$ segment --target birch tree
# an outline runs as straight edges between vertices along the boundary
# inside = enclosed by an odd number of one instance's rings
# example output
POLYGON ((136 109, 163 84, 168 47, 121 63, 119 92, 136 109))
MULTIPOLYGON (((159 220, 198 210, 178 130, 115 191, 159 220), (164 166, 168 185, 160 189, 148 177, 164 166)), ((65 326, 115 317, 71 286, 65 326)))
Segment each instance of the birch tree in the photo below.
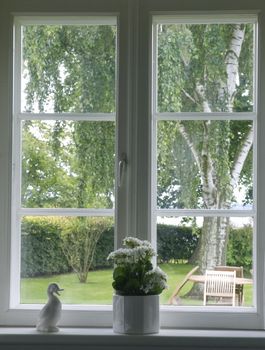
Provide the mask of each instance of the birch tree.
MULTIPOLYGON (((158 36, 158 112, 213 112, 252 111, 253 99, 253 25, 232 24, 187 25, 160 25, 158 36)), ((185 208, 228 209, 235 202, 234 189, 242 183, 247 192, 245 200, 251 202, 252 180, 252 151, 253 127, 250 121, 224 120, 170 121, 158 122, 158 206, 165 208, 185 208)), ((55 112, 113 112, 115 108, 115 32, 103 26, 84 34, 85 29, 77 28, 35 26, 27 28, 27 34, 24 38, 24 53, 29 77, 26 86, 27 108, 30 112, 37 103, 41 112, 52 97, 55 112)), ((80 122, 72 126, 72 145, 73 153, 66 157, 68 164, 66 174, 70 180, 69 189, 76 187, 78 191, 77 195, 67 199, 72 206, 71 200, 80 207, 97 203, 106 206, 112 206, 114 179, 113 170, 114 152, 112 147, 114 135, 113 126, 99 124, 88 127, 86 122, 80 122), (100 151, 99 144, 106 144, 106 149, 100 151), (104 138, 95 138, 104 134, 104 138)), ((225 264, 229 222, 229 218, 205 217, 198 247, 192 260, 199 264, 201 272, 218 264, 225 264)), ((59 121, 53 131, 53 148, 61 158, 65 158, 61 134, 65 132, 65 125, 59 121)))
MULTIPOLYGON (((251 25, 233 24, 235 25, 193 25, 161 26, 158 36, 159 40, 158 73, 158 103, 160 111, 205 112, 227 112, 252 110, 252 102, 253 34, 251 25)), ((253 127, 250 121, 228 121, 206 120, 198 121, 164 122, 158 129, 158 196, 158 204, 162 207, 221 209, 229 209, 233 200, 234 190, 245 177, 245 185, 251 187, 251 151, 253 139, 253 127)), ((226 261, 226 251, 229 228, 229 218, 217 217, 204 217, 199 243, 192 260, 195 264, 199 264, 201 273, 218 265, 224 265, 226 261)))

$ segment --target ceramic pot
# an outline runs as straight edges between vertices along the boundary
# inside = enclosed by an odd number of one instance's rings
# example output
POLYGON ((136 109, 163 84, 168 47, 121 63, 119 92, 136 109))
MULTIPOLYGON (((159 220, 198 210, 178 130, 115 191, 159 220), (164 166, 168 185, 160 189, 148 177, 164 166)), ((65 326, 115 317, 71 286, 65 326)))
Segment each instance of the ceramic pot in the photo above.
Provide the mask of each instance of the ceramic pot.
POLYGON ((159 314, 159 295, 137 296, 129 296, 113 295, 113 329, 115 333, 130 334, 143 334, 158 333, 160 325, 159 314))

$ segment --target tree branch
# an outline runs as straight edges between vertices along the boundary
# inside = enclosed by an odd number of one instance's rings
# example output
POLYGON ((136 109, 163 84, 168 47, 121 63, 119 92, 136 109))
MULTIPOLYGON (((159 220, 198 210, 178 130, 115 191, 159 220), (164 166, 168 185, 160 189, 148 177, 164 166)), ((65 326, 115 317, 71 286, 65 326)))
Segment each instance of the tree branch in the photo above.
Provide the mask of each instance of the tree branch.
POLYGON ((246 135, 244 141, 235 157, 231 171, 231 181, 230 183, 233 189, 237 184, 239 180, 240 175, 247 157, 253 142, 253 135, 254 131, 253 126, 252 126, 249 131, 246 135))
POLYGON ((188 99, 189 99, 194 103, 196 104, 198 102, 194 99, 196 98, 194 98, 183 88, 181 89, 182 91, 188 99))
POLYGON ((203 107, 203 112, 210 113, 211 111, 211 109, 206 97, 205 86, 197 82, 196 85, 196 93, 198 94, 202 101, 203 107))
POLYGON ((202 159, 201 163, 202 173, 201 173, 203 188, 203 196, 205 201, 205 205, 213 207, 216 203, 216 187, 214 181, 214 168, 209 149, 209 126, 211 122, 210 120, 203 122, 204 131, 203 134, 203 143, 201 155, 201 159, 202 159))
POLYGON ((200 174, 201 172, 201 167, 200 156, 195 147, 187 130, 182 122, 180 122, 179 127, 179 129, 182 135, 190 149, 192 153, 198 167, 200 174))

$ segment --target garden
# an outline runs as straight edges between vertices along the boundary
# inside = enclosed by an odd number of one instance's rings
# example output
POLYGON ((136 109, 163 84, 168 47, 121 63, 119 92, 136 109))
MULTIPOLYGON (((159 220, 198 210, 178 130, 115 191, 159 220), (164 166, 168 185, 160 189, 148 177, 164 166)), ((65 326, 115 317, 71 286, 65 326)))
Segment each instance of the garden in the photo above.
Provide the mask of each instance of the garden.
MULTIPOLYGON (((117 109, 117 30, 115 25, 90 25, 70 26, 31 25, 23 27, 22 72, 21 110, 31 116, 18 123, 17 134, 21 136, 13 148, 21 150, 14 168, 18 170, 13 179, 22 179, 15 186, 15 211, 18 215, 17 232, 21 231, 21 303, 43 302, 46 298, 46 284, 56 280, 65 290, 62 296, 62 302, 98 304, 111 303, 112 287, 112 265, 106 258, 114 248, 114 223, 110 217, 92 217, 95 209, 98 215, 113 215, 116 206, 115 169, 116 158, 120 151, 115 149, 117 135, 128 130, 119 129, 117 109), (54 216, 45 217, 46 210, 51 210, 54 216), (97 113, 103 113, 106 117, 98 119, 97 113)), ((154 205, 157 209, 157 262, 169 275, 169 287, 162 295, 162 303, 166 302, 176 285, 197 264, 201 274, 217 265, 243 266, 245 277, 251 276, 254 217, 252 212, 253 204, 253 136, 254 124, 252 118, 242 118, 242 112, 253 112, 253 45, 253 24, 184 24, 161 24, 157 33, 157 56, 152 57, 157 65, 157 77, 156 96, 158 121, 153 134, 158 136, 152 146, 158 156, 151 169, 157 169, 154 184, 154 205), (192 113, 187 120, 175 116, 164 119, 163 113, 192 113), (182 208, 185 216, 179 217, 182 208), (202 112, 207 118, 201 119, 202 112)), ((181 290, 180 303, 200 304, 190 283, 181 290)), ((251 287, 245 285, 245 304, 252 305, 251 287)), ((138 195, 137 204, 143 199, 138 195)), ((151 195, 146 191, 143 198, 151 195)))
MULTIPOLYGON (((61 296, 62 302, 68 304, 111 304, 113 291, 112 286, 112 264, 107 259, 108 254, 114 249, 114 230, 110 219, 91 220, 87 231, 83 230, 82 242, 86 241, 85 237, 94 238, 95 244, 91 246, 81 244, 74 234, 77 223, 68 223, 73 230, 69 231, 65 218, 35 217, 24 219, 22 227, 21 288, 21 303, 44 303, 46 299, 46 288, 50 282, 55 281, 64 289, 61 296), (82 280, 86 274, 86 281, 82 280)), ((160 300, 162 304, 166 304, 177 284, 181 282, 193 266, 190 262, 197 246, 200 232, 189 226, 182 225, 178 226, 158 224, 157 228, 158 248, 158 264, 168 276, 168 288, 161 295, 160 300)), ((243 266, 245 277, 250 276, 250 271, 252 267, 252 228, 246 225, 242 228, 231 228, 227 252, 227 264, 235 266, 243 266)), ((179 305, 202 305, 202 299, 191 298, 188 294, 194 284, 188 282, 181 291, 179 305)), ((252 286, 244 286, 244 306, 252 306, 252 286)), ((84 225, 81 219, 80 225, 84 225)))

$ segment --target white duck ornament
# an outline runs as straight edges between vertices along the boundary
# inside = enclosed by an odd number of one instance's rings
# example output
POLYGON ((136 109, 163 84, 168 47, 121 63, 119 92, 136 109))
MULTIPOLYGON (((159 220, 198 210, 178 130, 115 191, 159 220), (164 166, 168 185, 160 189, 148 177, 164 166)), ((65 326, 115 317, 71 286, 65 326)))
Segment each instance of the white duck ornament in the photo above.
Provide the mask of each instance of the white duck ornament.
POLYGON ((62 306, 60 301, 58 297, 53 293, 55 293, 60 296, 59 291, 63 291, 63 289, 60 289, 58 285, 55 283, 50 283, 47 290, 48 297, 48 301, 41 311, 39 315, 39 319, 36 327, 37 331, 42 332, 57 332, 60 330, 59 329, 56 325, 60 319, 61 315, 62 306))

